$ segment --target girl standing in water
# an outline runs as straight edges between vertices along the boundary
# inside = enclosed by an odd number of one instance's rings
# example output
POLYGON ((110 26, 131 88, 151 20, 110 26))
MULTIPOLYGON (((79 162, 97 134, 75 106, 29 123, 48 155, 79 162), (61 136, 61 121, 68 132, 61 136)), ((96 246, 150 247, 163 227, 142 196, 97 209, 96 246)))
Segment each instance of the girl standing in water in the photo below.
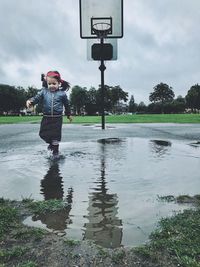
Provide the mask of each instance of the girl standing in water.
POLYGON ((49 71, 46 76, 46 81, 42 83, 45 85, 37 95, 27 100, 26 104, 28 108, 32 105, 36 104, 40 101, 42 102, 43 110, 43 116, 40 127, 39 135, 45 142, 49 144, 48 149, 52 151, 54 156, 58 156, 59 152, 59 143, 61 140, 61 135, 63 119, 63 106, 65 109, 65 114, 71 123, 72 119, 70 113, 69 102, 65 90, 69 88, 69 83, 62 80, 59 71, 49 71), (64 87, 63 89, 62 84, 64 87))

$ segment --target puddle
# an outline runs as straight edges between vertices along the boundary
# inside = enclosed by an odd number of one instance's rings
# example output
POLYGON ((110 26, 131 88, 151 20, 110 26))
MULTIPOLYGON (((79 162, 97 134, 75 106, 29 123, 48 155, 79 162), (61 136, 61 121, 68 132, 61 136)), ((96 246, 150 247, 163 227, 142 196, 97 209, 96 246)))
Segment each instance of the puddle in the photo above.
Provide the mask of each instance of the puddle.
MULTIPOLYGON (((185 194, 192 195, 199 194, 200 183, 199 176, 200 150, 188 144, 188 140, 177 140, 156 138, 122 137, 115 137, 100 133, 98 138, 80 141, 61 142, 62 158, 56 161, 49 160, 45 144, 37 145, 29 141, 27 146, 17 146, 4 153, 5 149, 0 153, 0 165, 1 169, 0 190, 1 197, 20 200, 30 196, 36 200, 62 199, 68 202, 68 206, 61 211, 27 218, 24 223, 28 225, 38 226, 60 234, 65 234, 68 238, 77 240, 90 239, 96 243, 105 247, 135 246, 140 245, 148 241, 148 236, 155 228, 159 219, 166 216, 171 216, 174 212, 183 210, 187 205, 179 205, 172 202, 167 202, 158 201, 158 196, 181 195, 185 194)), ((93 132, 91 129, 91 137, 93 132)))

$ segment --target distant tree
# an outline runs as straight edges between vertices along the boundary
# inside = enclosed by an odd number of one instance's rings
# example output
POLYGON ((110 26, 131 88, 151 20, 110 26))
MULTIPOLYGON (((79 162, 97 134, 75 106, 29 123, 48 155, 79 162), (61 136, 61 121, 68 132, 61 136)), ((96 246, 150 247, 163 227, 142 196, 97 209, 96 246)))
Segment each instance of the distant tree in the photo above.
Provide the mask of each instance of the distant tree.
MULTIPOLYGON (((93 87, 92 86, 88 92, 85 87, 83 88, 77 85, 72 88, 72 90, 70 96, 70 103, 76 114, 80 114, 82 109, 84 109, 87 114, 90 115, 96 114, 97 112, 101 113, 102 101, 101 87, 100 84, 98 90, 97 90, 93 87)), ((104 88, 105 97, 104 98, 104 110, 112 112, 115 112, 119 105, 122 106, 122 101, 126 102, 128 99, 128 93, 124 91, 123 90, 119 85, 117 86, 111 86, 105 85, 104 88)))
POLYGON ((162 114, 164 111, 164 104, 168 103, 173 101, 175 95, 171 86, 170 88, 169 85, 162 83, 161 83, 157 85, 153 88, 154 90, 154 92, 150 93, 150 94, 149 98, 150 102, 159 103, 159 101, 162 105, 162 114))
POLYGON ((200 109, 200 85, 196 84, 197 85, 194 85, 189 89, 185 98, 186 100, 186 105, 187 107, 192 109, 192 111, 195 109, 200 109))
POLYGON ((162 112, 165 113, 182 113, 184 112, 186 107, 185 98, 181 97, 183 96, 179 96, 171 102, 166 102, 163 104, 160 102, 156 103, 152 103, 148 105, 148 112, 150 113, 154 113, 158 114, 162 112))
POLYGON ((34 96, 38 93, 39 90, 36 88, 32 86, 29 86, 26 90, 26 98, 28 99, 34 96))
POLYGON ((25 90, 21 87, 16 88, 16 87, 2 84, 1 86, 0 84, 0 113, 11 111, 19 112, 21 108, 23 108, 25 105, 25 98, 26 100, 25 94, 25 90))
POLYGON ((87 91, 85 87, 83 87, 83 88, 77 85, 73 87, 70 96, 70 103, 74 110, 75 114, 81 115, 83 109, 84 109, 87 102, 87 91))
POLYGON ((136 111, 137 105, 135 102, 134 96, 132 94, 129 102, 128 105, 128 111, 134 113, 136 111))
MULTIPOLYGON (((105 85, 104 87, 105 93, 105 97, 104 102, 105 110, 115 113, 120 103, 120 101, 124 101, 124 102, 128 101, 128 93, 124 91, 123 90, 119 85, 115 86, 111 86, 105 85)), ((97 103, 98 107, 101 107, 101 86, 99 86, 99 88, 97 92, 97 103)))
POLYGON ((173 100, 175 95, 171 86, 170 88, 167 84, 161 83, 157 85, 153 88, 154 90, 154 92, 150 93, 150 94, 149 98, 150 102, 161 102, 163 104, 165 102, 169 102, 173 100))
MULTIPOLYGON (((105 94, 104 101, 104 110, 109 111, 111 112, 112 110, 112 106, 111 99, 110 95, 111 95, 110 89, 111 87, 107 85, 105 85, 104 88, 104 96, 105 94)), ((99 87, 97 91, 96 97, 98 112, 101 113, 102 103, 102 92, 100 84, 99 87)))
POLYGON ((96 114, 98 110, 97 101, 97 90, 93 87, 91 87, 87 93, 87 98, 85 106, 85 110, 88 115, 94 115, 96 114))
POLYGON ((21 111, 19 110, 25 107, 26 99, 26 92, 24 88, 22 87, 18 87, 14 90, 16 90, 16 97, 14 102, 15 104, 15 110, 17 111, 21 111))
POLYGON ((177 98, 173 100, 172 105, 172 112, 175 113, 183 113, 185 111, 186 107, 186 102, 185 98, 181 97, 183 96, 178 96, 177 98))
POLYGON ((118 106, 119 106, 121 101, 127 102, 128 100, 128 93, 122 90, 122 89, 119 85, 117 86, 111 87, 110 90, 111 88, 110 96, 112 108, 112 112, 115 113, 117 105, 118 106))
MULTIPOLYGON (((38 89, 33 86, 29 86, 26 90, 26 99, 29 99, 35 96, 40 90, 41 89, 38 89)), ((37 103, 34 110, 38 115, 38 113, 42 113, 42 108, 43 110, 42 105, 43 107, 42 102, 41 100, 38 104, 37 103)))
POLYGON ((137 108, 137 112, 140 113, 146 113, 147 109, 147 107, 143 101, 142 101, 138 104, 137 108))
POLYGON ((157 114, 163 113, 162 112, 162 105, 159 101, 159 103, 150 103, 147 108, 148 113, 157 114))

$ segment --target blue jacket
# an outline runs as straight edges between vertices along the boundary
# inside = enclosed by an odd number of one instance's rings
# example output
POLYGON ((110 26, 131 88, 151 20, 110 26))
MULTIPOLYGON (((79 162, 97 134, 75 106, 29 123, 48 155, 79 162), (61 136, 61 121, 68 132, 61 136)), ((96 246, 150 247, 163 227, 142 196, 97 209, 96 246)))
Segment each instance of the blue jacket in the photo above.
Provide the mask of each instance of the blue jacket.
POLYGON ((70 111, 69 102, 67 97, 66 92, 61 90, 51 91, 47 88, 42 88, 41 91, 38 92, 36 96, 31 98, 30 100, 32 103, 34 105, 41 101, 43 106, 43 115, 54 116, 63 114, 63 105, 65 108, 65 115, 69 116, 70 115, 70 111))

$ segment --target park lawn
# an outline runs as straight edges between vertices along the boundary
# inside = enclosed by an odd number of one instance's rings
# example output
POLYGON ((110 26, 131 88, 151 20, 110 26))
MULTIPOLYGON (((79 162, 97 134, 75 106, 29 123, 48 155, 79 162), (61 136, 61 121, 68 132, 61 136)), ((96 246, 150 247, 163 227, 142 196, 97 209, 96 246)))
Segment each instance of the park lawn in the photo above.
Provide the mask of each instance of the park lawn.
POLYGON ((200 123, 200 115, 198 114, 141 114, 139 115, 135 114, 133 115, 125 115, 107 116, 106 118, 106 122, 111 123, 200 123))
POLYGON ((41 121, 41 116, 0 116, 0 124, 5 124, 22 123, 36 123, 41 121))
MULTIPOLYGON (((107 123, 200 123, 200 115, 198 114, 139 114, 128 115, 124 114, 126 115, 110 115, 105 117, 106 124, 107 123)), ((0 119, 0 124, 24 123, 38 123, 40 122, 42 117, 40 116, 1 116, 0 119)), ((101 123, 101 116, 74 116, 73 118, 73 122, 71 123, 87 123, 91 124, 96 123, 101 123)), ((64 122, 68 122, 67 118, 65 116, 64 118, 64 122)))

